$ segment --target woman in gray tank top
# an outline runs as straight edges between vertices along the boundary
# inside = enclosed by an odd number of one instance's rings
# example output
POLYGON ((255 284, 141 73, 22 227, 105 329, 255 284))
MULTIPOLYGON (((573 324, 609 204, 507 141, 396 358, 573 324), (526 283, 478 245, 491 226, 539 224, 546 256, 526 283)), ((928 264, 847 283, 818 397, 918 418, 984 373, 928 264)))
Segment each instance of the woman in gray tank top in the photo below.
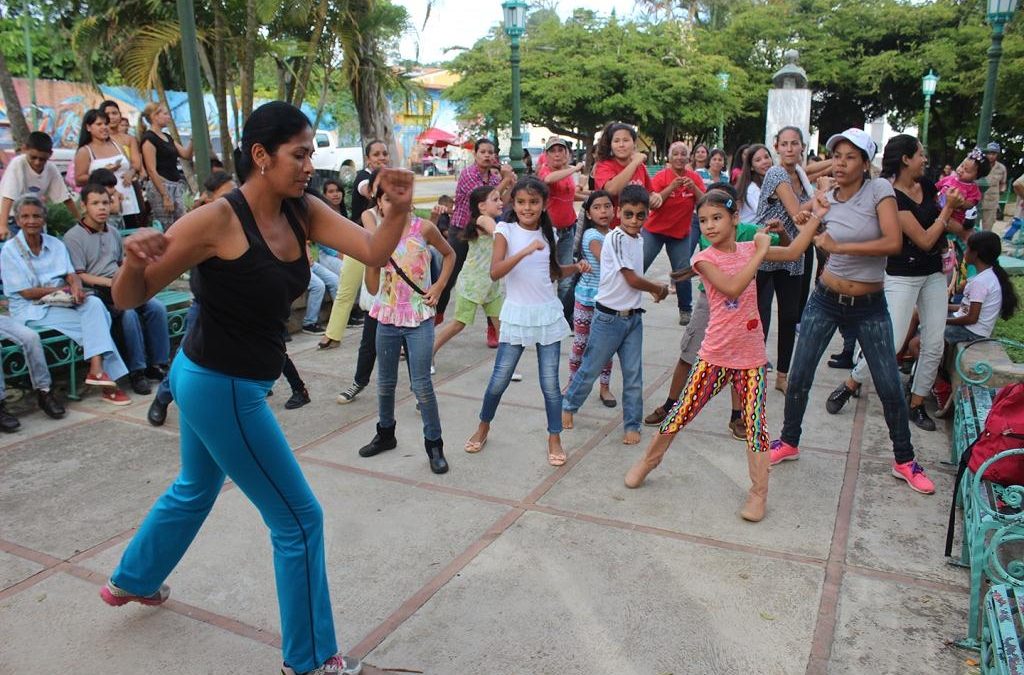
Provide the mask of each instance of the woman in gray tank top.
POLYGON ((902 239, 893 187, 886 179, 870 179, 870 163, 876 152, 876 144, 865 131, 853 128, 830 138, 825 147, 832 153, 834 188, 817 196, 816 201, 829 210, 822 219, 826 231, 815 239, 815 245, 831 255, 801 318, 801 333, 790 370, 781 438, 771 443, 771 464, 799 458, 801 427, 816 367, 837 329, 856 337, 861 346, 881 402, 893 447, 892 476, 906 481, 912 489, 925 494, 934 494, 934 485, 916 461, 910 435, 908 405, 902 393, 893 340, 893 332, 883 287, 887 257, 902 251, 902 239))

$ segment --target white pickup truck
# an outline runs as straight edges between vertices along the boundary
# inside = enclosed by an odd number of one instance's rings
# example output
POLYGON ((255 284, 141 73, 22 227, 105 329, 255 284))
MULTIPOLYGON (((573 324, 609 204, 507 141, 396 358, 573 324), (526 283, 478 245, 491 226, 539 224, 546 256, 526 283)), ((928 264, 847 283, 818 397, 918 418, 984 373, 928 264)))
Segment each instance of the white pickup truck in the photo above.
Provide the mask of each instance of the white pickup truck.
POLYGON ((338 144, 336 132, 327 130, 317 130, 315 137, 315 143, 316 147, 312 158, 314 169, 325 174, 335 175, 340 172, 342 164, 347 160, 352 160, 357 170, 362 167, 363 157, 363 149, 358 146, 343 147, 338 144))

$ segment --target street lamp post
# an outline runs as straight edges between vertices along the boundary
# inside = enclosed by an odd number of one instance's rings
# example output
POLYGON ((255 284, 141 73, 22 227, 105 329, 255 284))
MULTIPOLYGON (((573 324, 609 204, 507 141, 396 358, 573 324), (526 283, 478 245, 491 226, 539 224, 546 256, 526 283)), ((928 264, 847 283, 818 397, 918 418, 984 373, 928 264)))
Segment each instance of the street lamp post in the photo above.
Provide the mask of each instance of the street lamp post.
MULTIPOLYGON (((720 105, 719 108, 718 133, 718 147, 724 149, 724 106, 720 105)), ((730 77, 730 73, 726 71, 723 71, 716 74, 723 92, 727 90, 730 77)))
POLYGON ((991 45, 987 52, 989 61, 978 132, 977 145, 982 148, 988 143, 990 136, 993 104, 999 66, 1002 53, 1002 40, 1006 23, 1011 19, 1017 8, 1018 0, 987 0, 987 18, 992 28, 991 45))
POLYGON ((519 40, 525 31, 525 18, 527 6, 525 0, 506 0, 502 5, 504 17, 504 29, 511 42, 511 49, 510 60, 512 81, 511 102, 512 109, 510 159, 511 166, 517 175, 522 175, 525 170, 523 155, 521 128, 520 93, 520 63, 519 40))
POLYGON ((940 78, 930 69, 928 74, 922 77, 922 91, 925 100, 924 107, 923 123, 921 133, 921 144, 927 151, 931 98, 936 91, 937 83, 940 78))

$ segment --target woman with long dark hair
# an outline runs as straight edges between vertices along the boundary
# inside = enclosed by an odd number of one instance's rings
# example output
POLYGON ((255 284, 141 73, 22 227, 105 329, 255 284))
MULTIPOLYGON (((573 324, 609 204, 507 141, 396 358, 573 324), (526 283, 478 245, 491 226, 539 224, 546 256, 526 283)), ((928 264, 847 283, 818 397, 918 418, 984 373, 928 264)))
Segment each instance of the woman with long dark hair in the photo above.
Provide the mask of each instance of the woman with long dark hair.
POLYGON ((121 196, 121 216, 133 216, 140 213, 140 205, 132 185, 137 173, 120 146, 113 141, 107 115, 98 109, 93 109, 86 112, 83 116, 78 149, 74 157, 74 173, 75 183, 81 188, 87 184, 89 176, 93 171, 102 168, 112 171, 117 179, 116 189, 121 196))
POLYGON ((865 130, 852 128, 831 137, 825 145, 832 156, 835 187, 814 197, 815 215, 821 207, 829 210, 820 218, 827 231, 815 238, 815 244, 830 255, 802 316, 800 341, 794 356, 785 402, 784 421, 780 439, 771 443, 771 464, 798 459, 802 424, 816 367, 837 329, 852 335, 860 343, 881 403, 893 448, 892 476, 907 482, 912 489, 923 494, 934 494, 934 485, 916 459, 911 439, 907 402, 902 393, 884 285, 887 257, 902 251, 902 237, 893 185, 883 178, 871 179, 869 169, 877 147, 865 130))
MULTIPOLYGON (((931 391, 942 358, 947 310, 947 281, 942 269, 942 254, 946 247, 946 232, 963 230, 951 217, 963 201, 955 188, 948 193, 945 205, 939 208, 935 185, 924 177, 926 160, 923 147, 913 135, 901 134, 890 139, 883 152, 881 177, 891 182, 894 188, 902 240, 901 252, 888 258, 884 282, 885 294, 893 329, 894 344, 898 347, 906 338, 915 310, 918 314, 921 336, 919 357, 911 389, 909 419, 922 430, 934 431, 936 426, 924 409, 924 401, 931 391)), ((848 380, 837 387, 825 401, 828 412, 837 414, 868 376, 868 362, 862 358, 853 369, 848 380)))
POLYGON ((159 498, 123 554, 121 562, 101 592, 104 601, 116 607, 132 601, 154 606, 166 601, 170 590, 163 582, 179 562, 211 510, 227 476, 256 506, 270 529, 280 611, 285 673, 359 673, 362 664, 338 652, 328 588, 323 536, 323 513, 265 399, 285 360, 284 335, 292 301, 305 291, 310 274, 305 241, 320 242, 372 265, 384 265, 399 241, 412 197, 412 173, 384 169, 379 183, 396 207, 395 216, 386 218, 372 236, 304 191, 312 174, 313 132, 304 113, 283 101, 259 106, 245 123, 235 165, 244 186, 184 216, 168 234, 146 229, 126 239, 126 261, 114 279, 113 298, 120 308, 135 307, 191 268, 191 285, 201 310, 172 367, 171 386, 181 414, 181 473, 173 485, 159 498))

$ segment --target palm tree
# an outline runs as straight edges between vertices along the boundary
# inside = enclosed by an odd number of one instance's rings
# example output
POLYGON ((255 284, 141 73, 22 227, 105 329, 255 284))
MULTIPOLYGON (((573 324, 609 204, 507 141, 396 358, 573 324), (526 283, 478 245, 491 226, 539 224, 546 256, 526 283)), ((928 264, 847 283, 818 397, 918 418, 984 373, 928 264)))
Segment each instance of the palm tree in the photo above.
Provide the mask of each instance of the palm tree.
POLYGON ((388 0, 346 0, 333 28, 340 41, 343 58, 341 73, 351 92, 359 120, 360 133, 364 143, 376 137, 387 143, 391 152, 396 153, 391 113, 385 92, 407 88, 403 78, 385 62, 385 51, 406 29, 409 15, 404 8, 393 4, 388 0))

